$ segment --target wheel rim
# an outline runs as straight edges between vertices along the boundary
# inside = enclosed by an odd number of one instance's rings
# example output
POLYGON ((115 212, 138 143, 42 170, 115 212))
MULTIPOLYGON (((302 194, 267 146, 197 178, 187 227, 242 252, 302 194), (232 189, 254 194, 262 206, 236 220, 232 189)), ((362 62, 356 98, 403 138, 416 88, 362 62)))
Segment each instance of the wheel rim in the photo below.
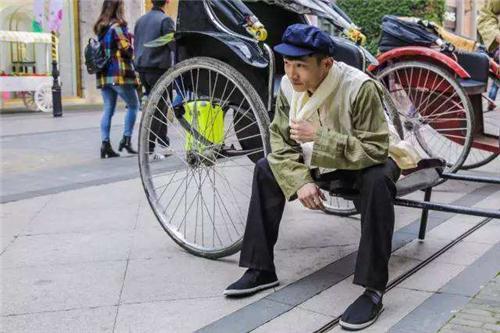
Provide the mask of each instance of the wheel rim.
POLYGON ((43 112, 52 112, 53 105, 52 102, 52 88, 50 84, 46 84, 41 87, 35 92, 34 99, 35 103, 39 110, 43 112))
POLYGON ((139 147, 139 160, 142 180, 151 206, 161 225, 176 242, 188 250, 200 256, 216 257, 229 252, 235 252, 239 247, 245 228, 255 161, 267 154, 265 124, 259 115, 259 104, 241 81, 238 73, 228 71, 228 66, 216 61, 216 66, 188 60, 185 65, 179 64, 176 69, 166 74, 153 89, 142 119, 139 147), (174 152, 171 156, 159 161, 151 160, 150 148, 151 136, 174 152), (152 131, 150 126, 155 122, 168 126, 170 145, 152 131), (178 102, 177 95, 182 100, 181 107, 173 108, 178 102), (168 106, 166 112, 159 109, 162 103, 168 106), (178 116, 175 112, 185 112, 184 116, 178 116))
POLYGON ((422 151, 431 157, 444 158, 448 163, 447 172, 457 171, 466 159, 471 144, 472 134, 472 118, 470 102, 460 86, 448 73, 433 65, 412 62, 410 63, 400 63, 387 68, 380 73, 379 78, 387 88, 395 104, 402 119, 405 139, 417 144, 422 151))

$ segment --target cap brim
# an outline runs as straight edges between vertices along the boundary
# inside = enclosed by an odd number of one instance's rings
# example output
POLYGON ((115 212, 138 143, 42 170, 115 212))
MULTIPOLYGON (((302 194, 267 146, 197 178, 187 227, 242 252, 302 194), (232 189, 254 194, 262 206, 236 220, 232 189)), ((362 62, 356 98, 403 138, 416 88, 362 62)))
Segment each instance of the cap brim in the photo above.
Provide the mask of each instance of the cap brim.
POLYGON ((299 57, 311 55, 311 54, 315 53, 315 51, 310 49, 300 47, 290 44, 284 43, 282 43, 277 45, 272 49, 278 53, 285 56, 295 57, 299 57))

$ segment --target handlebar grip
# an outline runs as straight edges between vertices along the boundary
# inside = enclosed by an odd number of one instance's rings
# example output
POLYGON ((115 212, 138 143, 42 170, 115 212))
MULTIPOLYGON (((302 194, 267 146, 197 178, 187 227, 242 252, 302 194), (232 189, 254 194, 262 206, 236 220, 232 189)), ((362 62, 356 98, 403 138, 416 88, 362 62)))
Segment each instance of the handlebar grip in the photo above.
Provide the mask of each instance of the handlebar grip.
POLYGON ((252 35, 256 40, 261 41, 261 42, 266 40, 268 35, 268 33, 264 26, 261 25, 257 26, 253 25, 255 26, 248 26, 247 29, 248 33, 252 35))
POLYGON ((265 41, 267 39, 268 33, 266 29, 262 27, 262 28, 257 29, 255 36, 258 41, 265 41))

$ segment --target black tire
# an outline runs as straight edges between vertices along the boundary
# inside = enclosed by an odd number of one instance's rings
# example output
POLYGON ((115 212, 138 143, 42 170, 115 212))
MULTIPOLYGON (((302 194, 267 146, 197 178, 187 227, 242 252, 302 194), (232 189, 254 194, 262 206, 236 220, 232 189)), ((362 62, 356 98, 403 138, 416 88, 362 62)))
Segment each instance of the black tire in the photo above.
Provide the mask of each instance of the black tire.
POLYGON ((485 165, 489 163, 498 157, 500 155, 497 153, 493 153, 485 151, 482 151, 478 149, 472 148, 465 162, 461 167, 462 170, 468 170, 478 168, 485 165), (475 154, 478 157, 474 158, 475 154))

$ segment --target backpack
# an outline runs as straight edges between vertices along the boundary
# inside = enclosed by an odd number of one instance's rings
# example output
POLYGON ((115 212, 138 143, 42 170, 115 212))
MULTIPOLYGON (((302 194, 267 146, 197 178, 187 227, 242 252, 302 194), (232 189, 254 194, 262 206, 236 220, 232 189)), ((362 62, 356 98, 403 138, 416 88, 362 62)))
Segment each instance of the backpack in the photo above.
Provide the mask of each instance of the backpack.
POLYGON ((430 31, 420 24, 413 22, 404 20, 395 16, 387 15, 382 18, 382 33, 379 42, 379 49, 382 53, 398 47, 409 46, 416 46, 431 47, 439 37, 437 35, 430 31))
MULTIPOLYGON (((87 68, 87 72, 90 74, 95 74, 101 72, 105 69, 107 65, 110 60, 110 56, 106 55, 105 49, 103 47, 99 39, 89 38, 88 43, 84 50, 85 64, 87 68)), ((106 36, 107 30, 106 33, 101 36, 106 36)))

